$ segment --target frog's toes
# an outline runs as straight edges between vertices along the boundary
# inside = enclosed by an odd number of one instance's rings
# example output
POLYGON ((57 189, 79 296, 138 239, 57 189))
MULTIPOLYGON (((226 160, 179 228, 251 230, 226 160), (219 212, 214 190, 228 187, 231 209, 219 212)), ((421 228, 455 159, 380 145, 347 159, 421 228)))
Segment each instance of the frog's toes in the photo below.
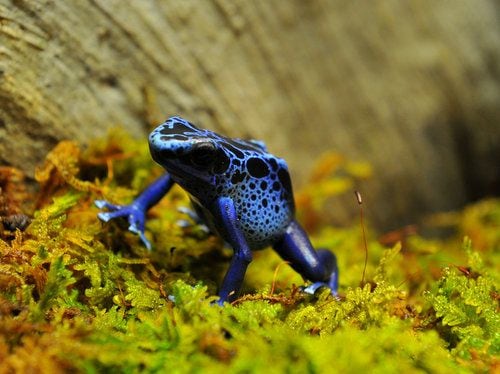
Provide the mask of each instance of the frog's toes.
POLYGON ((338 296, 337 289, 332 288, 331 284, 324 282, 316 282, 306 287, 307 286, 303 286, 299 288, 299 289, 303 292, 310 295, 315 295, 318 289, 322 288, 324 287, 329 289, 332 295, 336 300, 340 300, 340 297, 338 296))
POLYGON ((124 217, 128 216, 132 214, 128 208, 124 207, 119 207, 115 210, 107 212, 100 212, 97 214, 98 218, 105 222, 107 222, 112 219, 120 217, 124 217))
POLYGON ((145 235, 145 221, 144 216, 136 215, 135 216, 132 212, 129 216, 129 220, 130 224, 128 228, 129 231, 139 236, 142 242, 144 243, 148 250, 151 250, 151 244, 145 235))
POLYGON ((117 215, 114 215, 109 212, 99 212, 97 215, 100 220, 104 222, 107 222, 116 216, 117 215))
POLYGON ((193 223, 188 220, 182 219, 180 219, 176 221, 176 224, 182 228, 185 228, 193 226, 193 223))
POLYGON ((133 223, 129 225, 128 230, 129 231, 133 233, 138 235, 142 232, 137 226, 135 223, 133 223))
POLYGON ((107 209, 110 211, 104 212, 100 212, 97 214, 98 218, 105 222, 107 222, 112 219, 123 216, 127 215, 128 211, 123 207, 119 205, 115 205, 110 203, 105 200, 95 200, 94 203, 99 209, 107 209))
POLYGON ((201 223, 198 225, 201 230, 207 234, 211 233, 211 231, 209 227, 206 225, 201 223))
POLYGON ((201 231, 207 234, 208 234, 211 232, 208 226, 200 222, 196 222, 194 223, 188 220, 182 219, 178 220, 177 219, 176 223, 179 227, 183 228, 187 228, 192 227, 196 225, 201 231))
POLYGON ((146 247, 148 251, 150 251, 152 250, 152 246, 151 243, 146 237, 144 232, 143 232, 138 233, 138 234, 141 240, 146 247))
POLYGON ((327 283, 323 282, 316 282, 306 287, 305 286, 301 287, 301 291, 308 294, 313 295, 315 294, 318 289, 322 287, 326 287, 329 288, 329 286, 327 283))
POLYGON ((201 223, 202 221, 196 212, 192 209, 188 207, 182 206, 180 207, 178 207, 177 210, 181 213, 188 215, 193 221, 197 223, 201 223))
POLYGON ((221 299, 218 300, 211 303, 213 305, 224 306, 224 303, 225 301, 221 299))
POLYGON ((95 200, 94 202, 95 206, 99 208, 99 209, 103 209, 105 208, 113 211, 117 210, 121 208, 120 206, 116 205, 110 203, 105 200, 95 200))

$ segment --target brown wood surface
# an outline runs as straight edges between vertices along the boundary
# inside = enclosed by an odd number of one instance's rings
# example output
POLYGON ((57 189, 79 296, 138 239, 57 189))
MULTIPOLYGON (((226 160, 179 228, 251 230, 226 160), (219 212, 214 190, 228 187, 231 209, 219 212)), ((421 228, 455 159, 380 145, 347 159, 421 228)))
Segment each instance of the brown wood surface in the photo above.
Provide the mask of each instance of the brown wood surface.
MULTIPOLYGON (((137 136, 144 136, 152 125, 173 114, 181 114, 194 122, 230 135, 264 139, 272 151, 288 160, 297 186, 304 182, 309 168, 321 153, 333 149, 352 159, 371 161, 375 174, 371 181, 361 186, 373 220, 383 227, 396 227, 414 221, 427 212, 453 208, 486 194, 498 193, 500 176, 500 4, 493 0, 422 1, 230 0, 102 1, 0 0, 0 164, 16 165, 30 174, 57 140, 68 138, 84 141, 103 134, 109 127, 121 124, 137 136)), ((356 206, 352 195, 331 207, 339 221, 348 220, 356 206)))

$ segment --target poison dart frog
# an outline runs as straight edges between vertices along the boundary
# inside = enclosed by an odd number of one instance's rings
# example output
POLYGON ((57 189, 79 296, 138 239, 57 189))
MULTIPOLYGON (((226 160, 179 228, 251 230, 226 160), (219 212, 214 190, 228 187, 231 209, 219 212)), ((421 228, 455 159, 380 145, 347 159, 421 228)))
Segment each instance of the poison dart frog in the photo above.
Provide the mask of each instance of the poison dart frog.
POLYGON ((169 190, 175 182, 188 192, 195 211, 201 222, 205 223, 211 231, 221 236, 235 251, 220 289, 218 304, 234 300, 242 284, 246 270, 252 259, 252 252, 270 246, 301 275, 314 283, 305 290, 312 293, 321 286, 327 286, 336 295, 338 284, 338 271, 335 257, 328 249, 315 251, 306 233, 294 217, 294 198, 287 164, 284 160, 268 153, 265 144, 259 141, 230 138, 197 127, 183 118, 177 116, 169 118, 149 135, 149 145, 152 158, 165 169, 166 173, 155 181, 129 205, 118 206, 99 199, 95 202, 98 207, 109 211, 99 213, 98 217, 105 222, 118 217, 126 217, 130 225, 129 230, 139 235, 147 248, 152 248, 144 233, 146 211, 160 200, 169 190))

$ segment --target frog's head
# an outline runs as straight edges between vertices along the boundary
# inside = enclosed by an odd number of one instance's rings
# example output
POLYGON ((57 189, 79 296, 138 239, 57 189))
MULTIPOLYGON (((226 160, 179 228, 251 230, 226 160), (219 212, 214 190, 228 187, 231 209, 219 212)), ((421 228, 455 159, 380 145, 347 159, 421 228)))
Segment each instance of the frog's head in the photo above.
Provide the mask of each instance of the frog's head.
POLYGON ((179 117, 171 117, 152 132, 149 137, 149 143, 151 154, 154 160, 162 166, 177 179, 181 181, 198 181, 212 184, 215 175, 224 173, 230 165, 230 160, 222 148, 218 143, 217 139, 211 131, 199 129, 189 122, 179 117))

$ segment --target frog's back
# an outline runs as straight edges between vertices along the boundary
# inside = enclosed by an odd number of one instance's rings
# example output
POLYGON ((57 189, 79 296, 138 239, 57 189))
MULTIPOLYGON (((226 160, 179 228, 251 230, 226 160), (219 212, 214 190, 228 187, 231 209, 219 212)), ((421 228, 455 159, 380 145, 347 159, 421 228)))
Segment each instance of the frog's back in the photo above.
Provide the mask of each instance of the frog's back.
MULTIPOLYGON (((231 164, 226 173, 217 177, 217 193, 222 196, 229 196, 233 201, 239 222, 250 248, 259 249, 271 245, 282 236, 294 215, 294 205, 292 188, 287 165, 284 160, 267 153, 261 143, 262 150, 239 149, 236 155, 231 155, 231 164)), ((244 142, 243 144, 249 143, 235 138, 234 142, 244 142)))

